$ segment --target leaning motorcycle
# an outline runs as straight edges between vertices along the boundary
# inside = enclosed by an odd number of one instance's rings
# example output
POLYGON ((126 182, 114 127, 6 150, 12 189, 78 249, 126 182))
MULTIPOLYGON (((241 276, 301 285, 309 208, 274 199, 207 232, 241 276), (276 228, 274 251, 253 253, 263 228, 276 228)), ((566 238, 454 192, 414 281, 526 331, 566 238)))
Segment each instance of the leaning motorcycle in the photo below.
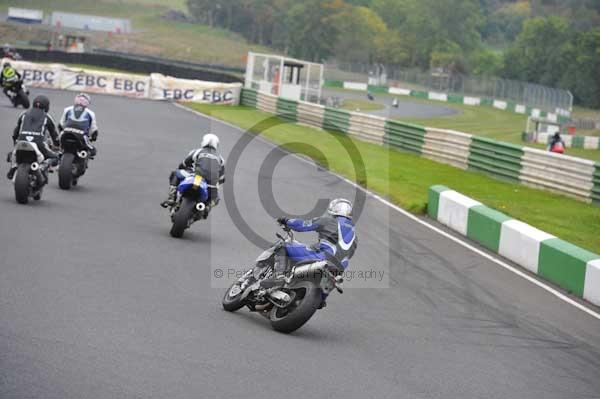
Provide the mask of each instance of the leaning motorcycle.
POLYGON ((173 237, 178 238, 182 237, 184 231, 192 225, 196 220, 205 219, 208 215, 209 210, 206 204, 208 197, 208 185, 198 169, 193 173, 188 174, 179 184, 177 188, 177 197, 174 205, 169 210, 171 216, 172 226, 169 234, 173 237))
MULTIPOLYGON (((16 201, 21 204, 27 204, 30 197, 37 201, 41 199, 43 189, 47 181, 42 170, 47 166, 44 163, 44 158, 37 148, 35 144, 27 141, 18 141, 15 146, 14 153, 17 169, 13 178, 16 201)), ((8 160, 12 161, 12 154, 8 160)))
POLYGON ((61 158, 58 173, 59 187, 64 190, 69 190, 72 186, 76 186, 80 177, 83 176, 87 169, 90 156, 90 151, 85 139, 85 131, 74 127, 65 127, 60 136, 61 158))
MULTIPOLYGON (((272 287, 264 286, 261 282, 274 276, 277 252, 290 246, 303 245, 294 240, 293 232, 287 226, 282 226, 287 236, 276 234, 278 239, 270 248, 266 250, 256 259, 254 267, 237 280, 226 292, 222 301, 222 305, 225 310, 232 312, 245 306, 270 320, 272 328, 282 333, 290 333, 296 330, 306 323, 321 306, 323 299, 323 293, 328 294, 334 290, 343 293, 342 284, 344 279, 337 273, 344 269, 334 256, 322 261, 309 260, 296 262, 289 267, 290 272, 285 278, 284 284, 272 287)), ((291 262, 290 257, 286 256, 287 261, 291 262)))
POLYGON ((28 96, 29 92, 22 80, 14 82, 10 88, 7 93, 12 104, 16 109, 20 104, 27 110, 30 106, 30 101, 28 96))

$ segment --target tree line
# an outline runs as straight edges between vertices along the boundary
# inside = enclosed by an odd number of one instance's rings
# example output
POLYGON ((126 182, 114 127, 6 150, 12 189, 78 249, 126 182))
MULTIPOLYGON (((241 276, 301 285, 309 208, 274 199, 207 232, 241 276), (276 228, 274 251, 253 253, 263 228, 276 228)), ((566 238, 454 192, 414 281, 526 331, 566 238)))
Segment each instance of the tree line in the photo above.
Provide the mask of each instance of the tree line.
POLYGON ((271 47, 291 56, 314 61, 333 59, 344 62, 377 63, 406 68, 444 68, 452 73, 500 76, 569 89, 574 93, 577 102, 600 109, 600 4, 600 0, 304 0, 187 0, 189 13, 197 22, 237 32, 251 42, 271 47))

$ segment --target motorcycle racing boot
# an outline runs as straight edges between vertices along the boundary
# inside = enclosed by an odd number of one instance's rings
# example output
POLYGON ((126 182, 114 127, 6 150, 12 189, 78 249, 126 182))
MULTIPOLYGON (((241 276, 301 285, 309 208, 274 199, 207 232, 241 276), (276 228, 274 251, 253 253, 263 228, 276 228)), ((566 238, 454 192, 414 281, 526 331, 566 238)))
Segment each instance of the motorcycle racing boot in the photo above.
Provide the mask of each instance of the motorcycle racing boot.
POLYGON ((177 187, 172 185, 169 188, 168 198, 160 204, 162 208, 166 208, 171 207, 175 204, 177 191, 177 187))

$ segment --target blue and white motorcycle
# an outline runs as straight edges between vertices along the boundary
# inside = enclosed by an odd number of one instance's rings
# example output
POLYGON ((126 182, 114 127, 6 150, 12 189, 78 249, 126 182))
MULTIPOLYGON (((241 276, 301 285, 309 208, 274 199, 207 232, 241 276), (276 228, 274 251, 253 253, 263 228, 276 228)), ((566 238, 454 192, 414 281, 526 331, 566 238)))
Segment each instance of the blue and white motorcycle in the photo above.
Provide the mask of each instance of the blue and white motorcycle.
POLYGON ((172 222, 172 226, 170 233, 172 237, 180 238, 186 229, 190 227, 196 221, 202 219, 206 219, 209 210, 206 204, 208 199, 208 184, 197 169, 194 173, 183 172, 186 176, 179 184, 177 188, 177 197, 173 206, 169 208, 172 222))
POLYGON ((234 312, 245 306, 252 312, 256 312, 270 320, 272 328, 280 332, 289 333, 296 330, 306 323, 323 304, 323 294, 328 294, 334 290, 343 293, 342 285, 343 279, 339 272, 345 270, 336 258, 327 256, 323 261, 312 258, 296 257, 292 252, 295 247, 304 245, 294 240, 293 232, 286 226, 281 226, 286 234, 286 237, 276 233, 277 241, 256 259, 254 267, 247 272, 230 286, 223 297, 222 306, 227 311, 234 312), (285 260, 287 264, 285 269, 289 271, 283 285, 269 286, 266 282, 274 276, 278 253, 282 250, 286 252, 285 260))

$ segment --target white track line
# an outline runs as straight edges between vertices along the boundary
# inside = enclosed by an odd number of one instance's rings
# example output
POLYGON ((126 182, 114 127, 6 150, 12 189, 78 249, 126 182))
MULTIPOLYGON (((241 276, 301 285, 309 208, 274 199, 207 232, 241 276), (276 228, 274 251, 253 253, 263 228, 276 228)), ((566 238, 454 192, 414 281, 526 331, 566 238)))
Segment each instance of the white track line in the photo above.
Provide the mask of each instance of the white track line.
MULTIPOLYGON (((533 277, 513 266, 477 248, 465 241, 448 233, 408 212, 378 195, 350 180, 345 177, 328 170, 326 171, 358 189, 364 192, 369 196, 395 210, 401 214, 443 236, 453 241, 475 253, 491 261, 525 279, 550 293, 560 299, 599 320, 600 320, 600 313, 593 310, 569 297, 553 287, 533 277)), ((172 103, 177 107, 200 116, 230 127, 242 132, 246 132, 246 130, 230 123, 208 115, 203 114, 178 103, 172 103)), ((310 159, 280 148, 300 160, 314 166, 314 162, 310 159)), ((262 136, 256 135, 257 139, 274 147, 279 147, 276 144, 263 138, 262 136)))

